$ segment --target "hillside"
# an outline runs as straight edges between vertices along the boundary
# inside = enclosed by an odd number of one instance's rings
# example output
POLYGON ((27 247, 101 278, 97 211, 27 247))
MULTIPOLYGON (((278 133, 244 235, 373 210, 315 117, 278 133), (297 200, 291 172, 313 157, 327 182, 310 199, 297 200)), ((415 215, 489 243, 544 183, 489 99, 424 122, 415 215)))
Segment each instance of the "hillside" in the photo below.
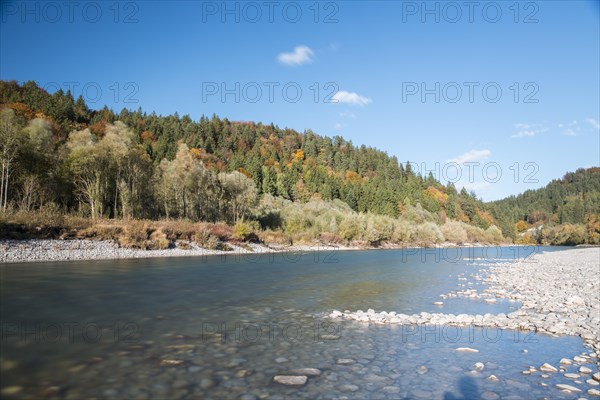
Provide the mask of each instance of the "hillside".
POLYGON ((517 230, 525 235, 529 235, 524 241, 535 241, 541 243, 555 244, 600 243, 600 168, 581 169, 565 174, 563 178, 554 180, 544 187, 536 190, 529 190, 516 196, 512 196, 491 203, 492 213, 498 217, 502 216, 517 226, 517 230))
MULTIPOLYGON (((0 106, 2 110, 2 143, 3 179, 0 207, 4 212, 29 212, 52 209, 54 213, 97 219, 179 219, 233 225, 243 222, 255 224, 245 231, 281 230, 289 237, 312 239, 325 235, 336 240, 357 240, 372 243, 390 241, 403 242, 470 241, 501 237, 498 226, 504 236, 518 240, 517 223, 524 218, 528 224, 535 224, 543 211, 548 218, 556 212, 543 193, 534 192, 486 205, 464 189, 459 191, 452 185, 445 186, 434 179, 413 173, 408 162, 404 164, 382 151, 366 146, 356 146, 339 136, 331 138, 260 123, 231 121, 214 116, 195 121, 186 115, 162 116, 124 109, 118 114, 108 109, 90 110, 82 97, 75 100, 69 92, 48 93, 32 81, 22 83, 0 81, 0 106), (342 231, 343 220, 349 215, 363 219, 357 232, 342 231), (412 225, 429 224, 426 233, 410 228, 408 232, 393 234, 402 229, 392 227, 403 221, 412 225), (332 218, 328 226, 317 223, 326 213, 332 218), (307 220, 297 221, 303 214, 307 220)), ((586 221, 574 208, 580 203, 588 216, 598 213, 597 186, 592 191, 597 196, 578 202, 578 186, 591 184, 589 179, 559 192, 566 204, 557 206, 561 211, 556 223, 569 222, 582 224, 586 221)))

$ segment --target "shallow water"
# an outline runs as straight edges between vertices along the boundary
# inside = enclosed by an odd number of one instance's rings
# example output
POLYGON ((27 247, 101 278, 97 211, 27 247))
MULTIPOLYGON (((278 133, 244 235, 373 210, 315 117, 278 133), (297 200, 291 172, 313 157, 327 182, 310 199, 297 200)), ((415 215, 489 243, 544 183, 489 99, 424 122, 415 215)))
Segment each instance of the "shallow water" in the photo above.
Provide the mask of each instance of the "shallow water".
MULTIPOLYGON (((11 265, 0 266, 0 307, 2 327, 2 388, 19 386, 13 397, 80 398, 84 397, 237 398, 245 394, 265 398, 431 398, 450 399, 477 398, 490 391, 507 398, 578 398, 552 388, 557 383, 572 383, 558 374, 549 378, 522 375, 521 371, 547 362, 556 366, 561 357, 571 357, 585 351, 578 337, 554 338, 522 332, 440 327, 379 326, 352 322, 334 323, 319 316, 334 309, 393 311, 410 314, 423 311, 474 314, 512 312, 519 304, 505 301, 492 304, 461 298, 445 300, 442 307, 431 304, 440 296, 467 283, 457 278, 479 271, 482 263, 528 256, 534 251, 554 251, 558 248, 505 248, 436 249, 432 250, 322 251, 303 254, 274 254, 11 265), (290 388, 272 382, 273 376, 306 367, 320 368, 324 373, 301 387, 290 388), (484 372, 471 372, 474 362, 485 363, 484 372), (456 347, 478 348, 479 353, 460 353, 456 347), (335 362, 342 357, 355 362, 343 366, 335 362), (485 380, 491 373, 499 378, 498 383, 485 380), (422 375, 416 371, 422 364, 429 370, 422 375)), ((468 287, 482 288, 481 282, 468 287)))

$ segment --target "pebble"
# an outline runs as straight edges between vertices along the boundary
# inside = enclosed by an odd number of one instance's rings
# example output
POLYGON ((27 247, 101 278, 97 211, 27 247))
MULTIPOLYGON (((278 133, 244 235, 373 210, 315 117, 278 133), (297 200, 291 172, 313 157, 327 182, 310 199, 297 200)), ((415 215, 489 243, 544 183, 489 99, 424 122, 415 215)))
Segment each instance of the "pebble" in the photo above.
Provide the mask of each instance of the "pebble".
POLYGON ((22 390, 22 387, 20 386, 10 386, 3 388, 0 393, 5 396, 9 396, 14 395, 18 393, 22 390))
POLYGON ((585 366, 581 366, 579 369, 579 372, 583 374, 591 374, 592 372, 593 371, 589 368, 585 366))
POLYGON ((593 388, 592 388, 588 390, 587 393, 588 394, 592 396, 600 396, 600 390, 593 388))
POLYGON ((460 347, 455 349, 457 350, 455 351, 462 352, 477 353, 480 351, 478 350, 473 348, 465 347, 460 347))
POLYGON ((315 368, 302 368, 298 369, 295 369, 290 372, 295 375, 318 376, 322 374, 322 370, 315 368))
POLYGON ((571 365, 572 363, 571 359, 563 358, 560 360, 560 364, 567 365, 571 365))
POLYGON ((484 400, 494 400, 499 399, 500 396, 496 393, 491 391, 487 391, 481 394, 481 399, 484 400))
POLYGON ((352 359, 348 359, 342 358, 343 359, 338 359, 336 362, 336 364, 343 365, 348 365, 356 363, 354 362, 356 361, 352 359))
POLYGON ((579 374, 573 373, 566 373, 563 375, 567 378, 572 379, 577 379, 581 376, 579 374))
POLYGON ((485 367, 483 363, 479 362, 477 362, 471 367, 475 370, 480 371, 484 370, 485 367))
POLYGON ((213 387, 217 384, 216 383, 213 379, 209 378, 202 378, 199 384, 201 388, 205 390, 213 387))
POLYGON ((244 369, 237 371, 235 375, 239 378, 244 378, 249 376, 252 375, 252 371, 244 369))
POLYGON ((355 392, 359 390, 359 386, 352 384, 344 384, 340 386, 339 385, 339 390, 345 392, 355 392))
POLYGON ((486 379, 490 381, 495 382, 499 380, 496 376, 492 374, 493 375, 491 375, 487 378, 486 379))
POLYGON ((386 386, 382 388, 382 391, 389 394, 395 394, 399 393, 401 389, 397 386, 386 386))
POLYGON ((163 366, 177 366, 183 363, 184 362, 183 360, 169 359, 164 359, 160 361, 160 365, 163 366))
POLYGON ((288 359, 284 357, 279 357, 275 359, 275 362, 278 363, 283 363, 288 362, 288 359))
POLYGON ((547 363, 544 363, 540 368, 541 371, 546 372, 557 372, 558 370, 553 366, 547 363))
POLYGON ((592 375, 593 379, 600 382, 600 372, 596 372, 598 373, 595 373, 592 375))
POLYGON ((296 386, 305 385, 308 379, 307 376, 303 375, 276 375, 278 376, 274 376, 273 380, 278 383, 285 385, 296 386))
POLYGON ((421 366, 417 368, 417 372, 422 375, 427 373, 428 372, 428 368, 426 366, 422 365, 421 366))
POLYGON ((596 386, 600 385, 600 382, 596 381, 592 379, 588 379, 587 381, 586 379, 586 383, 590 384, 588 385, 596 386))
POLYGON ((559 390, 563 391, 576 392, 574 393, 581 392, 581 389, 578 388, 571 385, 565 384, 557 384, 556 386, 559 390))

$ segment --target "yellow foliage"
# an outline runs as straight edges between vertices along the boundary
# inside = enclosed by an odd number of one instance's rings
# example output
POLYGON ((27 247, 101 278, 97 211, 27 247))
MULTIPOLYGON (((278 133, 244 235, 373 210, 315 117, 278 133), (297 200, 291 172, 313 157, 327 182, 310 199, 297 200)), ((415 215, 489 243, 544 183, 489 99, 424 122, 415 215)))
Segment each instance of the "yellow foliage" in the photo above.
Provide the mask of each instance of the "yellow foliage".
POLYGON ((357 173, 353 171, 348 170, 345 175, 345 182, 357 182, 362 183, 362 179, 360 175, 357 173))
POLYGON ((301 149, 297 149, 293 156, 294 160, 293 160, 294 162, 299 161, 305 160, 304 159, 304 154, 302 150, 301 149))
POLYGON ((528 229, 529 227, 529 226, 526 221, 520 220, 519 220, 516 225, 517 230, 518 232, 522 232, 528 229))
POLYGON ((438 204, 442 205, 446 204, 447 201, 449 196, 443 192, 436 188, 432 186, 429 186, 424 192, 425 195, 430 197, 434 199, 438 204))

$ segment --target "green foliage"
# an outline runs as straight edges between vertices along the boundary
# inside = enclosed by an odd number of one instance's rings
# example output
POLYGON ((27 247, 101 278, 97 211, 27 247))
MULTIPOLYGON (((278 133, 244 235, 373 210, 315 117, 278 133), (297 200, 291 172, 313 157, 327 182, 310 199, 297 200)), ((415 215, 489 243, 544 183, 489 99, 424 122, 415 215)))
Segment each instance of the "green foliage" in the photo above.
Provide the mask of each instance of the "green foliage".
MULTIPOLYGON (((81 97, 75 100, 69 92, 48 93, 31 80, 21 85, 14 81, 0 81, 0 162, 1 166, 0 207, 5 213, 12 209, 33 212, 50 204, 59 205, 59 213, 102 218, 147 219, 157 220, 162 218, 229 223, 257 220, 262 230, 283 230, 286 240, 313 240, 325 237, 375 244, 391 241, 401 243, 420 241, 434 243, 445 240, 468 241, 492 242, 500 240, 500 234, 518 240, 515 224, 522 219, 528 224, 550 228, 563 223, 586 225, 585 241, 592 243, 600 241, 596 228, 585 224, 600 213, 600 168, 579 170, 551 183, 547 187, 486 205, 464 189, 458 191, 451 183, 444 187, 430 175, 425 177, 415 173, 408 163, 402 164, 384 152, 365 146, 356 146, 340 137, 322 137, 309 130, 303 133, 260 123, 230 121, 225 118, 203 116, 196 122, 186 115, 162 116, 124 109, 119 114, 105 107, 100 110, 90 110, 81 97), (446 223, 446 219, 463 222, 434 229, 435 224, 446 223)), ((215 237, 236 235, 221 225, 213 225, 215 237)), ((151 243, 162 248, 167 244, 157 232, 151 243)), ((132 237, 133 244, 142 241, 132 237)))

